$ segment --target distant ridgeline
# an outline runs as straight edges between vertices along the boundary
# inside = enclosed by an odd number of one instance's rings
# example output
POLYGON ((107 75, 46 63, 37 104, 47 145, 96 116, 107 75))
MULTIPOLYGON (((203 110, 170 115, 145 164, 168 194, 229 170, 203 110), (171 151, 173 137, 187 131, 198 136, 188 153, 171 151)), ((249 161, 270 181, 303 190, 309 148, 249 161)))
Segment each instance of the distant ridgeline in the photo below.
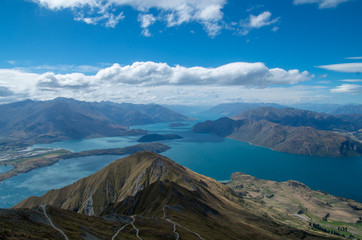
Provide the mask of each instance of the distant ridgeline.
POLYGON ((264 107, 247 111, 231 118, 224 117, 214 121, 208 121, 196 124, 192 130, 197 133, 209 133, 241 141, 249 142, 253 144, 271 148, 278 151, 290 153, 317 156, 332 156, 336 157, 349 156, 359 156, 362 152, 361 136, 362 122, 362 115, 355 114, 349 115, 333 115, 289 108, 282 108, 278 109, 270 107, 264 107))
POLYGON ((32 101, 30 100, 8 104, 0 105, 0 150, 15 147, 22 147, 32 145, 35 143, 48 143, 62 140, 131 135, 143 135, 148 132, 140 129, 130 129, 129 126, 135 125, 159 123, 166 122, 185 121, 189 120, 189 118, 159 105, 153 104, 144 105, 123 103, 121 104, 109 102, 86 102, 63 98, 58 98, 50 101, 32 101))
MULTIPOLYGON (((242 103, 226 103, 220 104, 205 111, 202 112, 206 114, 219 115, 230 117, 238 115, 244 112, 252 109, 270 107, 280 109, 288 107, 274 103, 246 103, 240 102, 242 103)), ((298 109, 331 114, 344 114, 348 115, 357 114, 362 114, 362 104, 351 104, 347 105, 335 104, 329 104, 307 103, 301 103, 288 106, 290 107, 298 109)))

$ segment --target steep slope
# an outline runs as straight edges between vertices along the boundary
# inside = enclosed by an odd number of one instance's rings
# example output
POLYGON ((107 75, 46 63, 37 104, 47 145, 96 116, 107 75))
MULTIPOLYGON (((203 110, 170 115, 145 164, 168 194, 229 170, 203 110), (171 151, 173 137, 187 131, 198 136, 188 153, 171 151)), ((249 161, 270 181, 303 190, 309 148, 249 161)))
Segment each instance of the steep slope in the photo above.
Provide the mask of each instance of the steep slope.
MULTIPOLYGON (((256 214, 243 207, 243 200, 228 187, 210 178, 197 174, 165 157, 151 152, 140 152, 126 158, 115 161, 107 167, 97 173, 59 190, 53 190, 40 197, 34 197, 24 200, 15 207, 15 212, 20 207, 35 207, 43 203, 89 215, 102 216, 107 220, 124 218, 125 214, 131 218, 127 226, 136 226, 139 239, 152 239, 157 233, 160 239, 177 238, 177 234, 182 239, 298 239, 306 238, 311 239, 326 239, 321 235, 311 232, 307 229, 299 230, 277 222, 268 217, 256 214), (153 224, 153 231, 148 227, 153 224)), ((67 233, 69 229, 62 227, 63 231, 67 233)), ((120 226, 119 231, 124 231, 120 226)))
POLYGON ((251 120, 247 119, 239 120, 233 120, 229 118, 222 118, 215 121, 207 121, 203 123, 198 123, 193 127, 193 131, 197 133, 209 133, 241 141, 249 142, 253 144, 271 148, 278 151, 296 154, 319 156, 334 156, 338 157, 345 156, 354 156, 362 154, 362 145, 361 143, 350 138, 334 132, 317 130, 310 127, 297 127, 287 126, 264 120, 251 120))
POLYGON ((0 145, 30 145, 36 143, 46 143, 68 139, 90 138, 95 137, 146 134, 146 132, 141 130, 131 130, 127 126, 143 124, 189 120, 188 118, 161 106, 153 104, 147 105, 119 104, 107 102, 93 103, 78 101, 71 99, 58 98, 51 101, 40 101, 38 102, 29 100, 5 105, 0 105, 0 112, 2 113, 0 117, 0 145))

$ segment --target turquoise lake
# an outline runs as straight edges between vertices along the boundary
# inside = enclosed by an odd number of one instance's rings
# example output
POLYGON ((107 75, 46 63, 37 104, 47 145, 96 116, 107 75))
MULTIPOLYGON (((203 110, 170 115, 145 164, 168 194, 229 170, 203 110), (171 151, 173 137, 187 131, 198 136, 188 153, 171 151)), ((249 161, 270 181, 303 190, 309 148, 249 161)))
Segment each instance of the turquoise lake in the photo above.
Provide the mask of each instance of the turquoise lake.
MULTIPOLYGON (((133 127, 147 130, 151 133, 173 133, 181 135, 184 139, 166 141, 162 142, 172 147, 164 155, 185 166, 201 174, 220 180, 228 180, 233 172, 243 172, 261 178, 279 181, 294 180, 302 182, 315 190, 321 190, 339 196, 353 199, 362 202, 362 157, 344 158, 317 157, 303 156, 277 152, 266 148, 251 145, 247 143, 222 138, 212 135, 192 133, 191 128, 194 123, 190 123, 188 127, 171 128, 166 124, 157 124, 133 127)), ((14 177, 4 181, 0 185, 0 208, 7 208, 30 196, 39 196, 52 189, 60 188, 100 170, 111 162, 123 156, 93 156, 81 158, 62 160, 51 166, 37 169, 14 177)), ((65 148, 76 152, 93 149, 123 147, 136 144, 139 136, 130 137, 115 137, 66 141, 43 145, 37 145, 33 147, 65 148)))

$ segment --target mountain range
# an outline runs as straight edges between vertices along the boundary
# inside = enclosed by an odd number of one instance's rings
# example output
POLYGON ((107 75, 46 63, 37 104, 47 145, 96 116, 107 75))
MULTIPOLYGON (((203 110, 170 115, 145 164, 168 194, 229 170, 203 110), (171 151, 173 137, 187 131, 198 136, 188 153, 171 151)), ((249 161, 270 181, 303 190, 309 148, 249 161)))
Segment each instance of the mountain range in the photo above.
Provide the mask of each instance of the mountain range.
POLYGON ((336 115, 343 114, 362 114, 362 104, 348 104, 344 105, 340 104, 329 104, 307 103, 303 103, 287 105, 282 105, 275 103, 246 103, 240 102, 242 103, 223 103, 215 106, 203 111, 198 111, 206 114, 219 115, 230 117, 237 115, 249 110, 257 108, 266 107, 271 107, 279 109, 282 108, 287 108, 287 107, 316 112, 336 115))
POLYGON ((0 146, 5 149, 10 146, 27 146, 36 143, 46 143, 70 139, 102 137, 129 135, 139 135, 146 134, 146 131, 138 129, 130 129, 129 126, 135 125, 179 121, 187 121, 189 118, 159 105, 154 104, 142 105, 124 103, 120 104, 108 102, 86 102, 63 98, 58 98, 50 101, 35 101, 29 100, 8 104, 0 105, 0 112, 2 113, 0 117, 0 146))
POLYGON ((362 143, 349 137, 336 132, 337 130, 350 131, 357 131, 362 128, 360 120, 361 116, 357 116, 356 119, 345 119, 338 118, 333 115, 289 108, 275 109, 277 108, 266 107, 268 108, 259 108, 250 110, 231 118, 223 118, 213 121, 208 121, 196 124, 193 128, 193 131, 199 133, 210 133, 229 138, 271 148, 278 151, 296 154, 319 156, 332 156, 336 157, 349 156, 357 156, 362 154, 362 143))
POLYGON ((331 114, 362 114, 362 105, 360 104, 347 104, 343 105, 339 104, 328 104, 308 103, 299 103, 301 104, 297 104, 289 105, 289 106, 294 108, 312 111, 321 112, 331 114))
POLYGON ((208 110, 201 112, 205 114, 218 115, 230 117, 237 115, 249 110, 262 107, 263 107, 284 108, 285 106, 273 103, 225 103, 214 106, 208 110))
MULTIPOLYGON (((10 210, 0 210, 0 230, 10 238, 16 236, 32 237, 47 236, 65 236, 72 239, 216 239, 340 239, 336 236, 308 227, 308 222, 292 214, 277 215, 273 213, 273 209, 269 207, 269 212, 258 210, 258 202, 245 198, 245 193, 235 191, 240 188, 240 179, 225 185, 213 179, 196 173, 158 154, 150 152, 141 152, 116 161, 100 171, 61 189, 51 191, 40 197, 31 197, 21 202, 10 210)), ((350 201, 349 203, 359 208, 361 204, 350 201)), ((296 184, 295 190, 300 185, 296 184)))
POLYGON ((307 127, 311 127, 320 130, 335 130, 356 131, 362 128, 362 115, 334 115, 292 108, 280 108, 280 109, 269 107, 263 107, 261 108, 255 108, 232 117, 232 119, 237 120, 246 119, 259 121, 260 120, 265 120, 287 126, 291 126, 298 127, 302 126, 307 127))

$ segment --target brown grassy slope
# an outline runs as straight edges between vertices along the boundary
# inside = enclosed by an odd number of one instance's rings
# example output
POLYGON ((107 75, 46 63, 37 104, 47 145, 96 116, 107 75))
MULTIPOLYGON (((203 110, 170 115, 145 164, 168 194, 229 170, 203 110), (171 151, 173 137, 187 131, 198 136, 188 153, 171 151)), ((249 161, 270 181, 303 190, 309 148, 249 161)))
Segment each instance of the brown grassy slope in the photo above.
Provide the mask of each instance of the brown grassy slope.
MULTIPOLYGON (((305 185, 296 181, 278 182, 267 180, 258 179, 252 176, 241 173, 234 173, 232 176, 232 181, 227 185, 243 197, 250 210, 254 209, 253 212, 259 214, 264 214, 279 222, 302 229, 309 227, 308 223, 312 222, 320 224, 326 228, 336 230, 340 227, 347 227, 351 233, 358 237, 362 237, 362 223, 360 220, 362 217, 362 204, 355 201, 344 198, 337 197, 320 191, 314 191, 305 185), (322 219, 329 213, 327 220, 322 219)), ((342 232, 341 233, 349 235, 348 233, 342 232)))

